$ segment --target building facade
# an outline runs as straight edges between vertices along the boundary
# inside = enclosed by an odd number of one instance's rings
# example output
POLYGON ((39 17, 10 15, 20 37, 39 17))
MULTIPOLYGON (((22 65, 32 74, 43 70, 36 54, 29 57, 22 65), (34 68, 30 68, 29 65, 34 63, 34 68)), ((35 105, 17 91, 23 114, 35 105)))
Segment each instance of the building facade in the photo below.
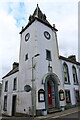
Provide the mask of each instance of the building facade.
POLYGON ((37 4, 37 7, 34 12, 32 16, 29 17, 29 21, 26 27, 21 29, 20 36, 21 41, 20 43, 20 47, 19 64, 14 62, 12 70, 9 73, 3 77, 2 96, 2 113, 5 114, 12 116, 15 115, 24 114, 33 115, 31 116, 38 115, 42 115, 44 110, 47 114, 48 113, 61 110, 62 106, 64 109, 66 108, 78 105, 80 93, 79 92, 79 87, 78 70, 80 67, 80 63, 76 61, 76 60, 75 56, 71 56, 67 58, 60 56, 59 55, 58 45, 57 40, 57 31, 58 31, 55 27, 55 25, 51 26, 49 22, 48 22, 45 14, 43 14, 37 4))

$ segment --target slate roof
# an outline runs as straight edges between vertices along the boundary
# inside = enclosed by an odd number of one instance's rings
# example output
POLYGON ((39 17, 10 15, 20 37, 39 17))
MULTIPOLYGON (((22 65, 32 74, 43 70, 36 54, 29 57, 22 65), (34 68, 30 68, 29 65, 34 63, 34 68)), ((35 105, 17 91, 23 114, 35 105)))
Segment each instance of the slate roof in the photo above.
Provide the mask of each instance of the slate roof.
POLYGON ((72 64, 80 65, 80 62, 75 61, 77 60, 71 59, 69 56, 68 58, 61 56, 59 56, 59 59, 69 62, 74 63, 72 64))
POLYGON ((33 14, 33 17, 36 17, 48 24, 51 24, 47 21, 46 16, 46 15, 42 13, 42 12, 39 7, 37 3, 37 6, 33 14))
POLYGON ((44 24, 49 27, 53 30, 58 31, 55 27, 51 26, 51 25, 46 18, 46 15, 42 13, 42 12, 39 7, 37 3, 37 6, 34 12, 32 13, 34 14, 29 16, 29 21, 25 28, 22 29, 20 33, 20 34, 26 30, 24 29, 26 29, 36 20, 44 24))
POLYGON ((18 66, 14 68, 1 79, 3 79, 19 71, 19 64, 18 62, 18 66))

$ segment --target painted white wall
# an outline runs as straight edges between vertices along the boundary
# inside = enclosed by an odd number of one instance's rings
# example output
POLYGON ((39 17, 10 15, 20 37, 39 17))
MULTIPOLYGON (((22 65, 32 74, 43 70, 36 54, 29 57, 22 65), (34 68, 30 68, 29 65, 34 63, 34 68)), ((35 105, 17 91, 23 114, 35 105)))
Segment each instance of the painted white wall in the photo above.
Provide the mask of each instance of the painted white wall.
MULTIPOLYGON (((3 82, 2 87, 2 99, 1 97, 2 101, 1 99, 2 113, 3 113, 11 116, 12 114, 12 99, 13 95, 17 95, 18 97, 18 72, 17 72, 13 74, 5 78, 4 77, 2 84, 3 82), (7 111, 3 111, 4 103, 4 96, 6 96, 7 94, 7 111), (13 84, 14 78, 17 78, 17 90, 14 91, 13 88, 13 84), (5 90, 5 82, 8 81, 8 91, 7 92, 3 91, 5 90)), ((17 110, 17 103, 16 105, 16 112, 17 110)))
MULTIPOLYGON (((37 91, 36 96, 37 94, 37 99, 36 101, 37 105, 37 109, 41 108, 40 107, 40 106, 44 106, 42 107, 44 110, 45 106, 45 103, 41 105, 42 104, 38 102, 38 90, 42 88, 43 89, 44 89, 44 85, 42 85, 42 80, 45 74, 48 73, 48 69, 49 61, 47 60, 46 59, 46 49, 51 51, 51 55, 52 61, 50 61, 50 65, 51 67, 52 65, 53 73, 55 73, 59 78, 61 82, 62 80, 62 74, 61 69, 61 65, 60 61, 58 57, 58 48, 56 36, 55 31, 52 31, 51 28, 50 28, 47 26, 37 21, 36 26, 37 24, 36 34, 37 38, 36 36, 37 40, 37 53, 38 53, 41 55, 37 57, 36 64, 37 64, 36 67, 37 71, 36 71, 37 73, 35 77, 37 85, 36 87, 37 91), (47 31, 50 33, 51 37, 50 41, 49 39, 48 41, 44 36, 44 32, 47 31)), ((60 90, 63 86, 62 85, 62 81, 61 83, 59 88, 60 90)))
MULTIPOLYGON (((58 56, 57 40, 56 38, 55 31, 52 31, 51 28, 50 28, 43 24, 37 21, 34 22, 30 25, 32 26, 30 26, 22 33, 21 38, 20 53, 19 70, 19 89, 23 91, 24 89, 24 85, 28 84, 28 85, 32 86, 32 81, 31 83, 32 77, 32 57, 37 54, 40 54, 40 56, 37 56, 39 57, 33 59, 33 62, 35 66, 34 71, 35 86, 36 92, 36 109, 45 109, 45 103, 42 103, 42 104, 38 102, 38 90, 42 88, 44 89, 44 85, 42 85, 42 79, 45 74, 48 73, 48 69, 49 61, 47 60, 46 59, 46 49, 50 50, 51 52, 52 61, 50 61, 50 64, 52 66, 53 70, 54 73, 58 75, 60 80, 62 81, 61 63, 60 62, 58 56), (44 36, 44 31, 48 31, 50 33, 51 37, 50 41, 49 39, 48 41, 44 36), (28 33, 30 33, 30 37, 28 41, 26 43, 25 40, 25 35, 28 33), (25 56, 28 52, 29 58, 26 62, 25 60, 25 56)), ((29 99, 28 98, 27 103, 29 102, 30 103, 26 105, 29 105, 31 108, 31 103, 29 99)), ((31 97, 31 93, 29 93, 29 97, 31 97)), ((22 108, 23 110, 23 107, 21 107, 20 112, 22 108)), ((62 89, 62 84, 61 87, 62 89)), ((25 95, 24 98, 26 97, 25 95)), ((26 94, 27 96, 27 93, 26 94)))
MULTIPOLYGON (((48 73, 48 69, 49 61, 47 60, 46 59, 46 49, 50 50, 51 51, 51 55, 52 61, 50 61, 50 66, 51 65, 53 69, 53 73, 54 73, 59 77, 60 81, 59 90, 62 89, 64 90, 69 89, 71 92, 71 101, 73 106, 75 103, 74 88, 75 90, 79 89, 79 86, 73 84, 72 67, 73 64, 76 68, 76 69, 78 73, 78 69, 77 65, 64 61, 67 63, 69 70, 70 79, 71 85, 64 85, 64 81, 63 66, 64 60, 60 60, 58 57, 58 47, 57 40, 56 36, 55 31, 53 31, 47 26, 41 23, 36 20, 21 34, 20 52, 19 59, 19 72, 15 73, 12 75, 8 77, 4 78, 3 83, 3 88, 2 95, 3 93, 2 102, 2 107, 3 105, 4 94, 5 96, 6 94, 4 91, 5 86, 4 82, 8 80, 9 85, 8 94, 8 104, 7 113, 5 114, 11 115, 12 109, 12 98, 13 94, 16 94, 17 96, 17 108, 16 112, 23 113, 28 113, 29 115, 29 107, 31 110, 32 104, 32 95, 30 90, 30 92, 26 92, 24 91, 24 87, 26 84, 31 86, 32 88, 32 57, 37 54, 39 54, 41 55, 33 59, 34 69, 34 76, 33 76, 35 80, 35 86, 36 94, 35 92, 36 98, 36 109, 45 109, 45 102, 40 103, 39 101, 38 103, 38 90, 40 89, 44 89, 44 85, 42 84, 42 80, 45 74, 48 73), (13 81, 16 76, 18 79, 17 88, 18 88, 16 92, 13 92, 13 81), (48 40, 44 37, 44 31, 48 31, 50 34, 52 39, 48 40), (26 43, 25 39, 25 35, 28 33, 30 33, 30 37, 28 41, 26 43), (28 60, 25 61, 25 56, 28 52, 28 60)), ((65 101, 61 101, 60 103, 60 107, 61 106, 65 105, 65 101)), ((5 112, 3 111, 2 111, 3 113, 5 112)))
MULTIPOLYGON (((21 43, 20 47, 21 45, 20 49, 20 53, 19 66, 19 90, 23 90, 22 91, 24 90, 24 87, 26 84, 31 86, 32 88, 32 58, 36 53, 37 55, 36 51, 37 47, 35 43, 36 43, 36 36, 35 32, 36 26, 36 21, 34 22, 22 33, 21 37, 21 41, 20 45, 21 43), (28 33, 30 33, 30 37, 28 41, 26 43, 25 39, 25 35, 28 33), (28 52, 28 57, 29 57, 27 61, 25 61, 25 56, 28 52)), ((23 93, 20 93, 19 98, 21 100, 19 104, 19 109, 21 113, 25 107, 26 104, 27 107, 26 112, 30 112, 28 111, 29 109, 28 110, 29 106, 31 109, 32 105, 31 96, 31 92, 27 93, 23 92, 23 93), (22 99, 23 98, 25 99, 22 99), (23 104, 20 104, 21 103, 23 104)), ((35 65, 35 59, 37 58, 34 58, 34 62, 33 62, 35 65)))
MULTIPOLYGON (((77 78, 78 76, 78 65, 74 64, 70 62, 66 62, 65 60, 61 60, 62 62, 62 66, 64 62, 67 64, 69 72, 70 84, 71 85, 65 84, 64 85, 64 89, 67 90, 67 89, 70 90, 71 100, 72 105, 75 105, 76 104, 75 91, 75 90, 79 90, 79 85, 74 85, 73 77, 72 70, 72 66, 74 65, 76 69, 77 73, 77 78)), ((64 78, 64 77, 63 76, 63 78, 64 78)), ((79 82, 79 79, 78 80, 79 82)))

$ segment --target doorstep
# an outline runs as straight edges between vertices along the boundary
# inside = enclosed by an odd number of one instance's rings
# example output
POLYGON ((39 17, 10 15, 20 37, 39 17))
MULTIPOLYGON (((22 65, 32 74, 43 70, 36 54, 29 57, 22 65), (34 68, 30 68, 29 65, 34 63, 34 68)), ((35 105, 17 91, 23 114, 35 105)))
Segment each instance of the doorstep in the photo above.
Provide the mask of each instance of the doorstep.
POLYGON ((49 114, 56 113, 57 112, 61 112, 63 110, 60 108, 53 108, 49 109, 48 115, 49 114))

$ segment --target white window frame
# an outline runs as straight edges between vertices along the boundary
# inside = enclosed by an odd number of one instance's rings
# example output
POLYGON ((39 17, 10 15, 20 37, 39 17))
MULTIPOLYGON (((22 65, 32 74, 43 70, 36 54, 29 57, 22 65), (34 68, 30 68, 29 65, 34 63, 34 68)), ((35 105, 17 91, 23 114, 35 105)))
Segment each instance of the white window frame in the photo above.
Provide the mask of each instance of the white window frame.
POLYGON ((17 90, 17 78, 18 77, 14 78, 13 85, 13 90, 17 90))

